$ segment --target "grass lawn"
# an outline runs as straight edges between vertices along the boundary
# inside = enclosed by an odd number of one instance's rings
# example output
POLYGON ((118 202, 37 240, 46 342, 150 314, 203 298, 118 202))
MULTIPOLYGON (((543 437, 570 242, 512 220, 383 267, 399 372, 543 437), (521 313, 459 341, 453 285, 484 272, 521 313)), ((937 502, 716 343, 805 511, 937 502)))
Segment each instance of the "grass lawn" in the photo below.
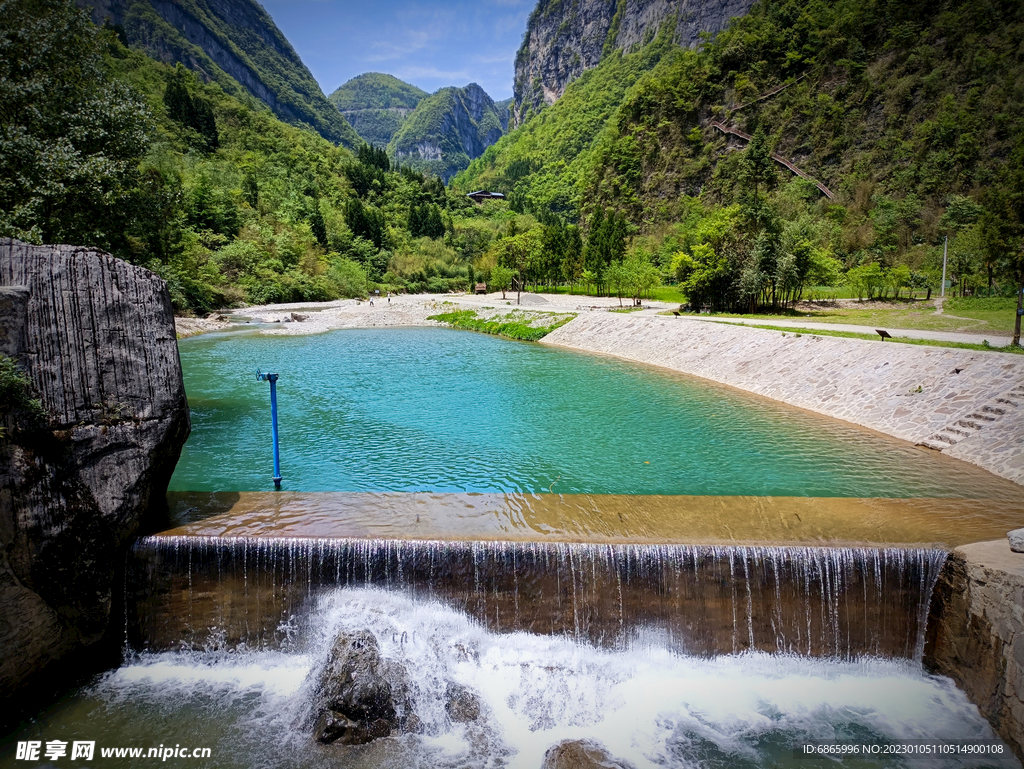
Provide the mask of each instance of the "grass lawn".
MULTIPOLYGON (((928 340, 900 338, 895 338, 882 342, 877 335, 840 331, 794 329, 790 327, 764 326, 759 325, 747 327, 777 331, 797 337, 804 336, 834 336, 869 340, 881 343, 889 343, 908 344, 989 351, 1011 354, 1024 354, 1024 347, 989 347, 984 345, 928 340)), ((723 317, 720 323, 729 324, 728 320, 723 317)))
POLYGON ((882 303, 866 302, 861 306, 826 308, 804 312, 790 311, 778 314, 736 315, 722 313, 721 317, 742 317, 769 319, 785 317, 821 323, 842 323, 894 329, 915 329, 986 334, 990 333, 994 336, 1012 336, 1015 305, 1013 299, 992 298, 947 299, 943 315, 936 315, 934 301, 907 301, 895 308, 891 300, 882 303))

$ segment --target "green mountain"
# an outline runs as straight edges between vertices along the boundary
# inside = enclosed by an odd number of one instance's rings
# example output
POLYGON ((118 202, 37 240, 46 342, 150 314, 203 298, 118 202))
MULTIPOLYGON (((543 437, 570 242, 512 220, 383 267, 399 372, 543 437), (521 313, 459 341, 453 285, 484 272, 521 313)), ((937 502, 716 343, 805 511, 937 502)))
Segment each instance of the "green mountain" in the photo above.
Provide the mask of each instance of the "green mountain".
POLYGON ((328 99, 346 118, 363 140, 377 146, 386 146, 401 126, 407 116, 427 94, 419 88, 384 73, 366 73, 350 80, 333 92, 328 99))
POLYGON ((216 82, 228 93, 236 95, 248 94, 270 107, 279 118, 294 125, 307 125, 330 141, 354 148, 363 142, 342 115, 329 103, 311 74, 267 13, 253 0, 76 0, 77 4, 91 13, 94 23, 115 25, 123 35, 126 43, 165 63, 182 63, 208 82, 216 82))
POLYGON ((446 181, 501 137, 508 122, 507 109, 503 114, 479 85, 474 83, 462 88, 449 87, 442 89, 422 100, 417 107, 405 120, 388 145, 388 154, 400 165, 436 174, 446 181))
POLYGON ((560 98, 522 126, 505 135, 453 179, 452 187, 464 192, 481 189, 504 192, 523 207, 536 212, 553 211, 574 220, 578 219, 594 159, 594 152, 603 133, 611 129, 628 90, 644 73, 650 70, 669 52, 674 50, 667 29, 639 52, 624 55, 618 51, 612 53, 599 65, 583 73, 568 86, 560 98))
MULTIPOLYGON (((495 189, 508 193, 511 205, 547 221, 553 212, 564 221, 580 222, 585 236, 613 244, 601 253, 622 254, 629 243, 696 303, 741 311, 790 303, 809 286, 847 284, 858 296, 878 296, 939 283, 944 239, 949 236, 949 270, 960 291, 1007 292, 1024 282, 1024 223, 1019 202, 1024 199, 1024 68, 1019 42, 1024 36, 1024 4, 997 0, 878 0, 869 4, 854 0, 762 0, 697 49, 678 46, 672 18, 666 20, 653 40, 630 52, 606 50, 599 64, 570 82, 563 95, 485 151, 451 182, 454 190, 495 189)), ((562 265, 566 277, 588 270, 599 278, 615 259, 607 255, 604 261, 562 265)))

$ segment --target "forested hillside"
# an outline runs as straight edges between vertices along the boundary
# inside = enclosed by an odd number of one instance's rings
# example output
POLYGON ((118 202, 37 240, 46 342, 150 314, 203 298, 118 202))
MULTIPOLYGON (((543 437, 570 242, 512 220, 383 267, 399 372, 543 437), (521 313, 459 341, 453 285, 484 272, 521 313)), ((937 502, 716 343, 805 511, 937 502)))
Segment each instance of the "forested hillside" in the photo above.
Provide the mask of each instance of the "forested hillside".
POLYGON ((450 195, 439 179, 406 168, 394 172, 385 152, 363 145, 355 155, 312 132, 285 124, 257 102, 241 100, 214 83, 204 83, 185 67, 162 64, 123 44, 115 29, 99 29, 68 0, 8 0, 0 17, 0 100, 5 106, 5 140, 0 147, 0 234, 38 243, 68 243, 100 247, 166 277, 177 312, 203 312, 244 303, 303 301, 365 295, 372 288, 437 292, 464 288, 490 270, 492 242, 510 230, 528 230, 535 221, 499 206, 477 207, 462 195, 450 195))
POLYGON ((868 296, 937 284, 943 238, 950 235, 951 275, 960 290, 1011 291, 1020 283, 1024 76, 1024 5, 996 0, 957 2, 810 2, 786 0, 759 4, 698 50, 683 50, 665 41, 665 32, 637 53, 610 56, 570 85, 563 97, 491 148, 453 181, 457 189, 487 187, 509 193, 515 206, 542 215, 552 211, 590 232, 612 212, 625 222, 626 240, 647 254, 668 281, 677 279, 692 301, 722 308, 745 309, 788 302, 809 285, 846 281, 868 296), (833 200, 771 159, 774 152, 834 192, 833 200), (715 122, 754 137, 751 143, 713 127, 715 122))
POLYGON ((79 6, 89 11, 95 24, 113 24, 125 44, 138 48, 157 60, 168 64, 182 63, 206 82, 216 82, 227 92, 237 96, 249 94, 270 107, 279 118, 294 125, 308 125, 330 141, 355 148, 362 142, 350 125, 329 103, 309 71, 264 9, 255 0, 176 0, 169 2, 154 0, 76 0, 79 6))
POLYGON ((328 99, 346 118, 364 141, 375 146, 386 146, 401 126, 407 116, 427 94, 419 88, 384 73, 365 73, 350 80, 334 91, 328 99))
POLYGON ((500 112, 493 101, 479 85, 472 83, 463 88, 443 88, 422 100, 417 107, 406 119, 388 146, 388 152, 395 161, 409 167, 437 175, 446 181, 501 137, 507 124, 509 114, 500 112))

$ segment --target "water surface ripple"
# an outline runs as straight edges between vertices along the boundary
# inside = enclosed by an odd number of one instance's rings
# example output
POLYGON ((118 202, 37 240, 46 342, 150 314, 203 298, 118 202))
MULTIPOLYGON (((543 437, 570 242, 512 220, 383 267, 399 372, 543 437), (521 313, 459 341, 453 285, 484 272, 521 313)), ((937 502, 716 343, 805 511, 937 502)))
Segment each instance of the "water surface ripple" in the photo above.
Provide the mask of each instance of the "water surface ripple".
POLYGON ((269 385, 255 380, 255 368, 278 372, 282 468, 286 489, 305 492, 352 491, 843 497, 983 497, 1002 481, 988 473, 873 432, 695 378, 603 357, 438 328, 351 329, 315 336, 214 335, 181 341, 180 350, 194 427, 170 486, 175 491, 257 491, 271 488, 269 385))

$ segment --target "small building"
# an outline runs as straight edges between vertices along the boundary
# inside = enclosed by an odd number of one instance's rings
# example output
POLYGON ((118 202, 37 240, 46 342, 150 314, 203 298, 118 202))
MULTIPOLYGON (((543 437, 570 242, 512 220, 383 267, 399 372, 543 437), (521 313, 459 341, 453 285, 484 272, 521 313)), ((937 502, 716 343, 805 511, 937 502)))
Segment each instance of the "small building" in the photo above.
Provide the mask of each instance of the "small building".
POLYGON ((483 190, 472 192, 467 194, 467 197, 471 198, 474 202, 479 203, 489 199, 500 200, 505 200, 505 195, 501 193, 491 192, 483 190))

